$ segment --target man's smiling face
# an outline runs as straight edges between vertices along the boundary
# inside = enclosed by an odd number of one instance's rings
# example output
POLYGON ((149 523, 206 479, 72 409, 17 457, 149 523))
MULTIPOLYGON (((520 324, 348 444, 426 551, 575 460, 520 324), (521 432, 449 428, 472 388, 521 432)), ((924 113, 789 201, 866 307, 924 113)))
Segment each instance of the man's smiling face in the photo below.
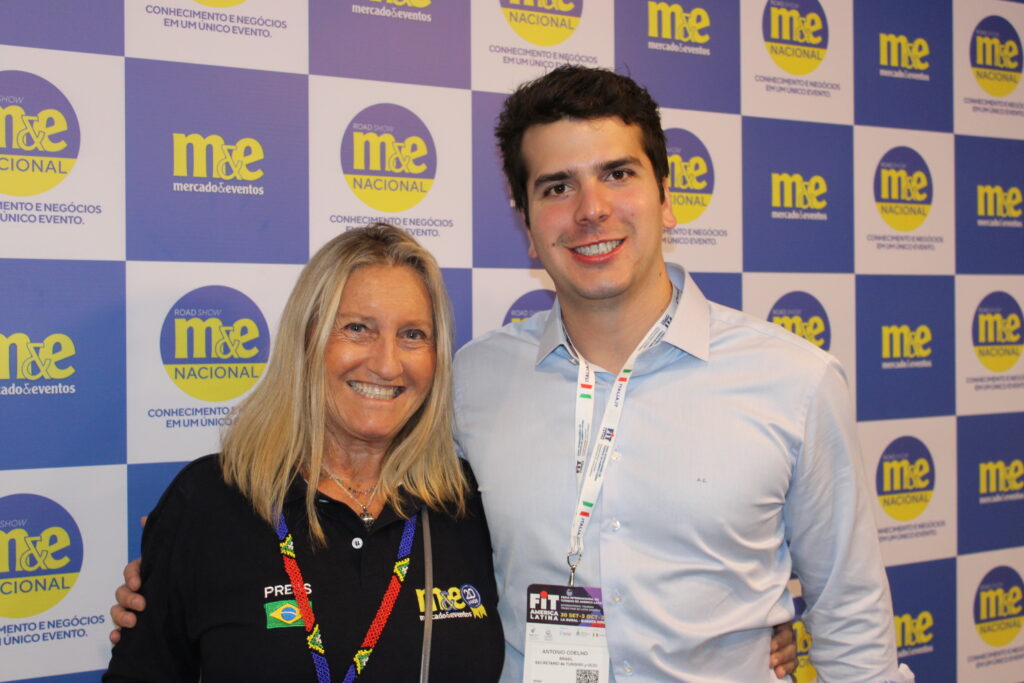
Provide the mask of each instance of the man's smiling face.
POLYGON ((588 120, 568 119, 529 127, 522 138, 522 154, 528 174, 526 192, 529 215, 530 255, 539 259, 553 280, 563 305, 634 300, 647 289, 654 287, 663 270, 662 232, 676 225, 666 187, 662 198, 663 179, 658 179, 642 145, 640 129, 613 116, 588 120))

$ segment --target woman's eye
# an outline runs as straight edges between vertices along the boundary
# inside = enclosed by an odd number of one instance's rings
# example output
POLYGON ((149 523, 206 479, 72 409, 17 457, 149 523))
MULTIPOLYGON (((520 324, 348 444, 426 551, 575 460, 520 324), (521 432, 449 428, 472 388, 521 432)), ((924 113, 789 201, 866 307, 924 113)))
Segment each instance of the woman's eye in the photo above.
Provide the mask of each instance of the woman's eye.
POLYGON ((344 330, 355 333, 361 333, 367 330, 365 325, 360 323, 356 323, 352 322, 354 323, 349 323, 344 326, 344 330))

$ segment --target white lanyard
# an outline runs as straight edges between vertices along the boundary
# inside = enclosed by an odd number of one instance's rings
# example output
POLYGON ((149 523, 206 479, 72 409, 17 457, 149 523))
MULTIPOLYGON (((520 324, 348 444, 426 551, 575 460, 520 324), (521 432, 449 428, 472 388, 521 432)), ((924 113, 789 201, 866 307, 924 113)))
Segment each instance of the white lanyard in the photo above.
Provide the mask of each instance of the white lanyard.
POLYGON ((590 515, 603 486, 608 455, 612 452, 629 382, 636 359, 641 353, 657 344, 666 334, 681 297, 681 291, 673 286, 672 298, 666 311, 652 327, 630 355, 611 388, 595 445, 592 452, 590 446, 592 428, 596 374, 590 363, 571 347, 570 350, 579 362, 575 420, 575 468, 579 493, 570 529, 569 549, 566 560, 570 568, 568 585, 573 586, 575 571, 583 556, 583 538, 590 519, 590 515), (587 451, 591 452, 585 476, 583 472, 587 451))

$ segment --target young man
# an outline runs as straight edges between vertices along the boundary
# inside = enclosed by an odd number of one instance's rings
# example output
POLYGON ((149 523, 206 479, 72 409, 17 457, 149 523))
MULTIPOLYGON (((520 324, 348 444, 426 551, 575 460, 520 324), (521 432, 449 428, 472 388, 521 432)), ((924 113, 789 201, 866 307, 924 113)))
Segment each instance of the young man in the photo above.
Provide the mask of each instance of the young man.
POLYGON ((565 66, 519 88, 506 101, 496 130, 512 195, 527 227, 530 249, 554 281, 558 301, 552 310, 477 338, 456 357, 456 439, 478 478, 491 533, 506 643, 505 681, 522 681, 529 584, 565 584, 575 563, 575 585, 602 588, 611 674, 614 680, 772 681, 764 660, 772 625, 794 618, 787 586, 792 570, 800 577, 808 607, 805 619, 814 640, 810 656, 824 681, 912 680, 898 670, 889 590, 864 489, 847 383, 836 359, 779 327, 707 301, 686 272, 663 261, 661 233, 675 224, 668 191, 666 147, 656 103, 632 80, 605 70, 565 66))

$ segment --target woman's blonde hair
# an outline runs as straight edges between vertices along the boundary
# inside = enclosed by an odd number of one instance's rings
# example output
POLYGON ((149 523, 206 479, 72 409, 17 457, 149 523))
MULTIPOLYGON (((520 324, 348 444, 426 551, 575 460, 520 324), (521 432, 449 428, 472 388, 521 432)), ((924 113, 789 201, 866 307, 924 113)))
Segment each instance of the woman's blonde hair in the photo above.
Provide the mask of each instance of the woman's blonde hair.
POLYGON ((342 292, 349 277, 359 268, 372 265, 409 266, 421 275, 432 304, 436 362, 432 387, 420 408, 401 429, 385 454, 377 493, 403 515, 399 501, 402 492, 417 497, 433 509, 462 513, 465 508, 466 482, 452 442, 452 375, 453 317, 439 267, 431 254, 403 231, 383 223, 342 233, 323 246, 303 269, 285 307, 265 375, 250 395, 238 406, 237 419, 222 439, 221 463, 225 480, 243 491, 259 515, 275 526, 289 487, 297 475, 309 478, 305 502, 312 537, 316 543, 326 542, 315 508, 316 483, 323 464, 329 405, 325 366, 325 349, 332 334, 342 292))

